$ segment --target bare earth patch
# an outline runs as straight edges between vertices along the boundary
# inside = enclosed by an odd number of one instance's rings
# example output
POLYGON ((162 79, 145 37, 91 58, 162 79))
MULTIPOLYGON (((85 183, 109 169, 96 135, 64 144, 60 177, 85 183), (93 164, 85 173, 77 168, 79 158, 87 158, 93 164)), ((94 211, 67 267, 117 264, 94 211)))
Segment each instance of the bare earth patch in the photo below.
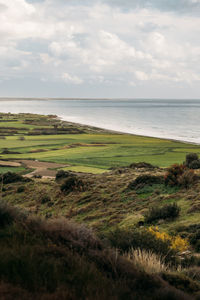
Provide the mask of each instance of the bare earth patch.
POLYGON ((44 162, 29 160, 20 160, 20 162, 28 168, 32 169, 36 169, 34 171, 30 173, 25 175, 25 177, 32 177, 35 175, 39 175, 46 178, 51 178, 56 176, 57 170, 51 170, 59 168, 66 167, 69 165, 53 163, 48 162, 44 162))
POLYGON ((7 167, 20 167, 21 165, 21 163, 10 161, 0 161, 0 166, 7 167))

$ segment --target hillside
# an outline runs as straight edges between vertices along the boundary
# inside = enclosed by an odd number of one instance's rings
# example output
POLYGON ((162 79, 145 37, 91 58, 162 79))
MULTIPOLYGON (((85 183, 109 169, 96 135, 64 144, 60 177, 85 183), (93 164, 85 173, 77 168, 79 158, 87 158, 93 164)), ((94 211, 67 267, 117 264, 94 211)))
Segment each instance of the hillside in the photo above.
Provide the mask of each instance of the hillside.
POLYGON ((0 247, 0 275, 1 279, 0 288, 1 299, 77 299, 174 299, 193 299, 199 290, 199 286, 198 282, 185 275, 172 272, 166 269, 151 255, 152 262, 156 267, 145 270, 144 265, 141 265, 129 256, 121 253, 111 248, 93 234, 91 230, 82 225, 77 225, 61 218, 61 219, 47 221, 39 219, 35 217, 28 216, 15 208, 1 204, 0 211, 1 218, 0 227, 1 242, 0 247))
MULTIPOLYGON (((0 188, 0 280, 0 294, 2 299, 75 299, 191 299, 200 299, 200 201, 199 194, 200 190, 199 161, 197 155, 193 153, 185 158, 185 154, 192 151, 198 153, 200 147, 171 141, 103 132, 83 126, 78 128, 74 125, 74 130, 82 130, 82 133, 56 134, 52 130, 58 130, 58 126, 52 123, 62 122, 54 117, 40 116, 42 124, 47 123, 48 135, 29 135, 34 128, 25 129, 22 125, 28 119, 28 115, 6 115, 2 114, 2 125, 7 117, 7 123, 15 122, 15 129, 18 125, 20 130, 14 133, 6 133, 1 135, 0 188), (173 158, 174 164, 176 150, 180 156, 178 162, 181 163, 186 160, 186 165, 178 164, 170 168, 163 167, 173 158), (141 157, 148 158, 146 162, 136 163, 141 157), (155 167, 148 162, 154 161, 160 156, 155 167), (145 156, 140 156, 139 151, 146 151, 145 156), (134 152, 131 156, 124 149, 134 152), (82 144, 87 137, 87 144, 82 144), (109 159, 107 152, 113 156, 109 159), (195 169, 190 168, 188 161, 195 169), (59 156, 60 150, 64 154, 59 156), (94 157, 94 152, 99 155, 94 157), (163 153, 158 152, 162 149, 163 153)), ((29 122, 33 123, 38 116, 29 115, 29 122)), ((64 128, 68 129, 69 124, 65 122, 64 128)))

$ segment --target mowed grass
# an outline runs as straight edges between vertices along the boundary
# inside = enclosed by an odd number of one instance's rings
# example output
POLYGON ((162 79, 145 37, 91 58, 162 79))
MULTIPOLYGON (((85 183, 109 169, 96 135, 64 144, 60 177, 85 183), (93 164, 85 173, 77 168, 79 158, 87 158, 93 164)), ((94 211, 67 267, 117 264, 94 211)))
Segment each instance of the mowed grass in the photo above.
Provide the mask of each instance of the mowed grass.
POLYGON ((0 174, 3 174, 9 172, 22 173, 22 172, 24 173, 25 172, 25 168, 21 167, 0 167, 0 174))
POLYGON ((95 168, 95 171, 102 169, 108 169, 112 167, 129 165, 130 163, 143 161, 148 162, 161 167, 166 167, 174 163, 178 163, 183 162, 187 153, 194 152, 200 154, 200 146, 168 140, 123 134, 108 134, 93 133, 89 134, 77 134, 55 135, 25 136, 25 140, 21 141, 18 136, 12 136, 8 137, 4 140, 0 140, 0 153, 6 148, 10 151, 17 152, 21 154, 0 154, 0 159, 34 159, 52 162, 69 164, 75 166, 77 171, 81 171, 81 168, 86 167, 95 168))
POLYGON ((67 167, 61 169, 67 171, 68 171, 68 170, 76 172, 90 173, 95 174, 101 174, 105 172, 107 172, 107 170, 93 167, 81 166, 71 166, 67 167))

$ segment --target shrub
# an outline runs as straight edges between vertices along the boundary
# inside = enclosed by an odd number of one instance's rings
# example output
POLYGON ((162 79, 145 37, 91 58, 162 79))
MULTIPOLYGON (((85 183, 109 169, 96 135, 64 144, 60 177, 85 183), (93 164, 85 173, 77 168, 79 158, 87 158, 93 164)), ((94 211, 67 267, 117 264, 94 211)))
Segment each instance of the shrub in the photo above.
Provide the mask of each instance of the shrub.
POLYGON ((4 181, 3 182, 3 184, 6 184, 18 182, 30 181, 30 179, 26 178, 22 178, 24 177, 16 173, 8 172, 0 176, 0 182, 4 181))
POLYGON ((51 198, 47 195, 43 195, 41 198, 41 204, 45 204, 46 203, 51 202, 51 198))
POLYGON ((110 243, 112 247, 118 248, 121 252, 127 253, 128 252, 132 249, 137 249, 139 248, 143 250, 150 251, 157 254, 161 255, 165 260, 167 262, 175 262, 175 253, 174 249, 170 248, 170 241, 168 240, 164 240, 157 238, 154 233, 150 231, 145 229, 134 229, 136 228, 128 229, 123 229, 117 228, 107 233, 107 235, 106 236, 110 243))
POLYGON ((197 252, 200 252, 200 229, 197 230, 192 234, 189 236, 190 243, 192 244, 197 252))
POLYGON ((176 228, 177 232, 182 236, 187 237, 190 243, 194 248, 196 252, 200 252, 200 224, 192 224, 194 225, 184 226, 180 226, 176 228))
POLYGON ((185 170, 182 175, 179 176, 178 181, 178 185, 185 188, 189 188, 192 185, 197 181, 197 174, 196 176, 193 170, 185 170))
POLYGON ((197 154, 195 153, 190 153, 186 155, 186 163, 185 163, 187 167, 191 168, 190 167, 190 164, 194 161, 198 161, 198 159, 199 159, 197 154))
POLYGON ((172 249, 177 252, 182 252, 188 250, 189 246, 188 240, 186 239, 184 239, 177 235, 178 236, 170 236, 168 233, 164 232, 160 232, 158 229, 158 227, 150 227, 149 230, 156 238, 161 240, 164 242, 168 242, 171 249, 172 249))
POLYGON ((41 179, 42 177, 43 176, 39 174, 35 174, 34 173, 33 178, 37 179, 41 179))
POLYGON ((194 293, 199 291, 200 287, 198 283, 194 281, 193 281, 188 277, 183 274, 179 273, 163 273, 162 278, 166 281, 171 285, 179 289, 189 293, 194 293))
POLYGON ((172 203, 174 204, 168 204, 162 207, 158 208, 157 207, 153 207, 146 213, 145 218, 145 223, 151 223, 155 221, 157 221, 161 219, 174 219, 179 216, 180 212, 180 208, 178 207, 176 203, 172 203))
POLYGON ((194 169, 200 169, 200 160, 198 159, 199 160, 195 160, 190 163, 189 168, 194 169))
POLYGON ((61 180, 59 179, 63 179, 69 177, 70 173, 70 172, 62 170, 59 170, 56 175, 56 181, 61 180))
POLYGON ((17 193, 21 193, 25 191, 25 187, 23 186, 19 186, 17 189, 17 193))
POLYGON ((129 189, 136 189, 141 188, 147 185, 150 186, 154 184, 160 184, 164 182, 163 177, 159 176, 149 175, 145 174, 147 175, 142 175, 138 176, 135 180, 129 183, 128 188, 129 189))
POLYGON ((69 193, 73 191, 83 191, 84 187, 84 185, 83 181, 74 176, 71 176, 67 178, 61 186, 60 188, 62 192, 67 193, 69 193))
POLYGON ((178 186, 182 187, 187 188, 193 184, 196 181, 197 177, 194 173, 194 171, 193 170, 189 170, 185 165, 174 164, 169 168, 168 169, 166 174, 164 178, 165 182, 166 185, 173 186, 178 186))
POLYGON ((12 223, 14 219, 12 212, 7 204, 3 202, 0 202, 0 227, 3 227, 12 223))

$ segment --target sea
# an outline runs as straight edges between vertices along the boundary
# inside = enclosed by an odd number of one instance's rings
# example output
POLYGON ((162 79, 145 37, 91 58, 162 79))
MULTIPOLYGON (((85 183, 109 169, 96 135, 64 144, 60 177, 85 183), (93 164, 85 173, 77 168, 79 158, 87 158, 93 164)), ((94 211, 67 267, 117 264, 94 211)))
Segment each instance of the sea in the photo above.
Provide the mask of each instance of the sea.
POLYGON ((72 100, 0 100, 0 112, 23 113, 33 113, 49 115, 50 114, 56 115, 64 120, 77 123, 84 124, 116 131, 121 132, 139 135, 178 140, 193 143, 200 144, 200 100, 153 99, 111 99, 107 100, 103 99, 94 100, 90 99, 72 100))

